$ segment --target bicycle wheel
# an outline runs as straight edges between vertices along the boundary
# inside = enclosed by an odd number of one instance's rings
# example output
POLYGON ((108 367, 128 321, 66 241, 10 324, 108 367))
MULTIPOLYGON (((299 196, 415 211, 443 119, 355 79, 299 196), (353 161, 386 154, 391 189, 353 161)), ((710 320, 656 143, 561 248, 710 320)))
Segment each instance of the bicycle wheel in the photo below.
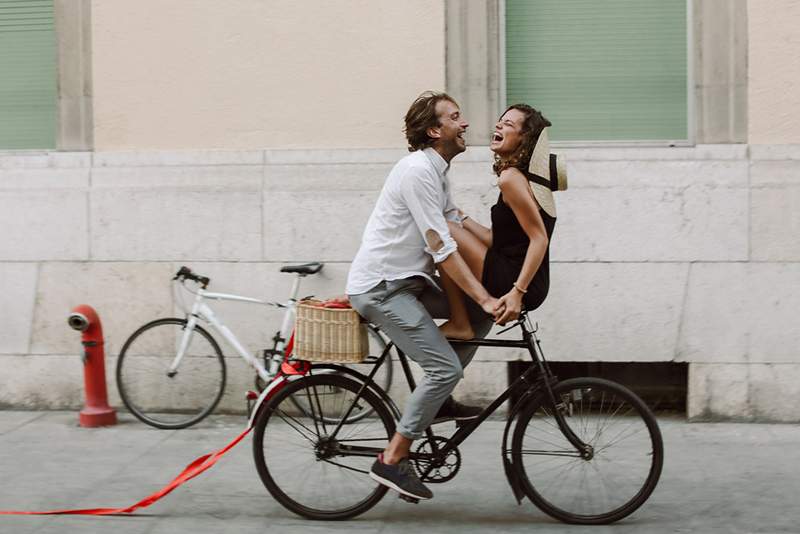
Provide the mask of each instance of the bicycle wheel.
POLYGON ((301 516, 312 519, 336 520, 350 518, 367 511, 385 495, 387 488, 378 484, 367 475, 378 451, 384 449, 394 432, 394 422, 386 406, 370 390, 365 390, 360 398, 355 398, 362 384, 348 378, 334 374, 304 377, 290 382, 281 390, 260 410, 254 425, 253 451, 257 470, 267 490, 284 507, 301 516), (342 426, 336 435, 331 435, 337 425, 326 424, 327 420, 341 420, 353 403, 367 406, 373 414, 354 424, 342 426), (310 398, 315 411, 310 417, 297 409, 291 399, 295 396, 310 398), (328 389, 336 389, 339 394, 330 396, 321 395, 328 389), (347 447, 369 447, 371 450, 345 451, 347 447))
MULTIPOLYGON (((387 345, 386 341, 375 327, 368 325, 369 353, 364 363, 351 363, 342 365, 368 377, 374 368, 375 362, 383 353, 387 345)), ((387 355, 387 359, 383 362, 373 378, 373 382, 387 393, 391 386, 393 371, 391 352, 387 355)), ((347 425, 356 422, 372 414, 372 411, 365 406, 359 406, 348 416, 347 425)), ((307 401, 303 398, 293 398, 292 399, 298 409, 308 416, 310 412, 307 401)), ((324 394, 329 395, 335 395, 339 394, 334 388, 324 394)), ((325 423, 333 423, 336 421, 326 420, 325 423)), ((332 375, 337 372, 331 370, 332 375)))
POLYGON ((560 382, 554 386, 553 393, 568 426, 577 437, 592 448, 591 454, 584 459, 569 442, 558 426, 551 403, 544 395, 521 415, 515 430, 512 443, 512 458, 525 493, 542 511, 564 522, 580 524, 607 524, 627 516, 644 503, 656 486, 663 465, 663 443, 655 417, 641 400, 628 389, 618 384, 598 378, 576 378, 560 382))
POLYGON ((132 334, 123 346, 117 362, 116 373, 117 386, 123 402, 130 412, 141 421, 156 428, 169 429, 185 428, 200 421, 213 411, 223 395, 226 378, 226 370, 223 355, 217 343, 206 330, 196 325, 186 352, 176 372, 169 375, 168 370, 175 357, 187 323, 186 319, 168 318, 147 323, 132 334))

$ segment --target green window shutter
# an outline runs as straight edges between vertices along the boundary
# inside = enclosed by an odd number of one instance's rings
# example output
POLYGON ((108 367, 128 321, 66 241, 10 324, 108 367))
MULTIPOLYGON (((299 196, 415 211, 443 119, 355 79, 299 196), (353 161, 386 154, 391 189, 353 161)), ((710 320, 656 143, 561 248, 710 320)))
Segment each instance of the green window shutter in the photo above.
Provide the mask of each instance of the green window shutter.
POLYGON ((687 0, 506 0, 506 98, 508 104, 525 102, 540 110, 553 123, 551 139, 564 141, 611 141, 688 140, 687 63, 687 0))
POLYGON ((54 25, 53 0, 0 0, 0 149, 39 149, 56 148, 57 84, 56 46, 54 25))

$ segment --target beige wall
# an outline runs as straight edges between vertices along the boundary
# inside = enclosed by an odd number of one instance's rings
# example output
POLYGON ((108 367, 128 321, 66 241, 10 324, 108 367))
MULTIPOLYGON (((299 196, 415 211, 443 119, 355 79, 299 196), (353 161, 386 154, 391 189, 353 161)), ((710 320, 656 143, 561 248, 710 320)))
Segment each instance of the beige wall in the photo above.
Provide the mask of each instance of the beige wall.
POLYGON ((800 29, 800 3, 796 0, 748 0, 749 49, 748 65, 749 101, 749 143, 754 144, 789 144, 800 143, 800 29))
POLYGON ((289 2, 272 0, 116 0, 95 0, 92 5, 95 149, 142 149, 300 147, 403 147, 402 118, 413 97, 424 90, 445 88, 444 0, 370 1, 366 0, 289 2))

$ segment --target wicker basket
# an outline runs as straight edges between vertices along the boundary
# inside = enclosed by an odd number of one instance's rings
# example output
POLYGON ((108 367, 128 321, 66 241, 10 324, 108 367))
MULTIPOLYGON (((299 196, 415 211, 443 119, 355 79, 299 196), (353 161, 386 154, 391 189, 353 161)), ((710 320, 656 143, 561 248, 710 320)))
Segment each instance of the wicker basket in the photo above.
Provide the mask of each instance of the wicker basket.
POLYGON ((355 363, 364 361, 368 353, 368 341, 366 327, 358 313, 352 309, 323 308, 316 301, 300 301, 297 306, 295 333, 294 357, 310 361, 355 363))

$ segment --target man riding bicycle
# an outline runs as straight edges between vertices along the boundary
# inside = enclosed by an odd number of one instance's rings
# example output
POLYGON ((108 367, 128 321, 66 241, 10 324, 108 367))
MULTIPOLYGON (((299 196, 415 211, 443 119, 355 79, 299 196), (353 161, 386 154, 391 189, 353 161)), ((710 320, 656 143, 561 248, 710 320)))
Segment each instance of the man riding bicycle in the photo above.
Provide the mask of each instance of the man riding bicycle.
POLYGON ((353 307, 364 317, 381 328, 401 350, 423 368, 425 374, 407 402, 397 429, 388 446, 372 466, 370 476, 378 482, 412 498, 429 499, 434 495, 419 479, 408 462, 411 445, 432 423, 443 420, 465 420, 477 417, 482 409, 459 404, 449 397, 478 347, 464 347, 454 350, 432 319, 449 317, 447 300, 434 273, 437 268, 469 297, 468 312, 473 330, 477 336, 485 336, 498 314, 497 303, 476 278, 460 255, 448 229, 448 220, 459 222, 460 216, 451 198, 448 172, 452 158, 466 150, 464 135, 468 126, 456 102, 447 94, 426 92, 414 101, 405 117, 405 133, 411 153, 399 161, 389 174, 365 229, 360 247, 351 265, 346 290, 353 307))

